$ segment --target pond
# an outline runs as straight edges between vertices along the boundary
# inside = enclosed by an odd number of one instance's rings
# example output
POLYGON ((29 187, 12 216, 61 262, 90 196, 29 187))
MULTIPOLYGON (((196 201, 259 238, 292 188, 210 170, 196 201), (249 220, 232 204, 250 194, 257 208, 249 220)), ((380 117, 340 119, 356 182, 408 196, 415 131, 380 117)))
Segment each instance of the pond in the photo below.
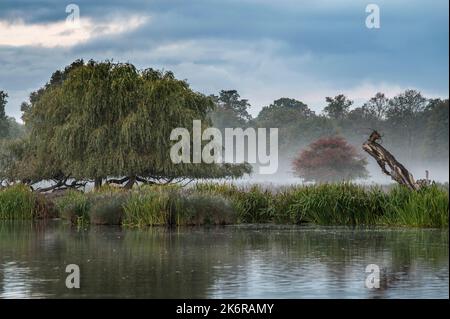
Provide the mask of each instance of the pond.
POLYGON ((370 298, 448 298, 449 273, 448 230, 428 229, 323 227, 306 226, 256 225, 169 229, 165 228, 129 229, 108 226, 77 229, 58 220, 44 223, 0 222, 0 298, 370 298), (70 264, 77 264, 80 270, 80 289, 67 289, 66 284, 66 267, 70 264), (379 267, 379 288, 367 288, 366 279, 375 273, 365 272, 370 263, 379 267))

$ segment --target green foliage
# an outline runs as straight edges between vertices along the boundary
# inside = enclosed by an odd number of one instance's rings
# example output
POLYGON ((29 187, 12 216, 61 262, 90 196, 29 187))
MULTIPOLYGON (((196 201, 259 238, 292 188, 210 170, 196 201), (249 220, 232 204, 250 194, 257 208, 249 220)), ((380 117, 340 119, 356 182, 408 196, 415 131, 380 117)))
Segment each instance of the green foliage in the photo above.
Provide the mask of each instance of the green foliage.
POLYGON ((85 193, 77 191, 69 191, 55 200, 57 208, 62 218, 69 220, 72 224, 83 225, 88 223, 106 225, 120 225, 124 213, 123 206, 128 196, 127 192, 114 190, 113 188, 103 187, 102 189, 89 193, 85 193))
POLYGON ((0 90, 0 139, 5 138, 8 136, 9 130, 9 124, 5 111, 5 106, 6 108, 8 94, 3 91, 0 90))
MULTIPOLYGON (((83 225, 89 222, 93 224, 122 225, 130 227, 200 225, 218 225, 238 223, 289 223, 293 224, 308 223, 323 225, 391 225, 421 227, 448 227, 449 209, 448 189, 441 186, 433 185, 414 192, 398 185, 386 191, 376 187, 368 187, 347 183, 304 186, 295 186, 272 190, 256 185, 249 187, 241 187, 225 184, 198 184, 194 187, 187 189, 171 186, 155 186, 143 187, 127 192, 106 190, 89 193, 70 191, 55 199, 56 207, 63 218, 70 220, 72 224, 83 225)), ((47 202, 42 195, 34 194, 24 185, 17 185, 0 191, 0 219, 29 219, 53 216, 47 202)))
POLYGON ((246 99, 241 99, 240 96, 236 90, 222 90, 219 94, 219 96, 212 95, 211 97, 215 104, 215 108, 213 112, 210 112, 210 115, 215 127, 220 129, 238 127, 243 127, 247 126, 248 122, 251 118, 250 114, 248 113, 248 109, 250 105, 246 99))
POLYGON ((21 184, 20 184, 0 190, 0 220, 9 220, 16 219, 20 220, 27 219, 32 219, 34 215, 35 203, 35 198, 29 187, 21 184))
POLYGON ((25 124, 30 133, 27 139, 22 142, 21 147, 12 157, 11 179, 26 179, 34 182, 45 179, 59 179, 69 176, 78 180, 104 179, 111 176, 137 176, 150 179, 168 178, 217 178, 241 176, 250 170, 247 165, 191 164, 173 164, 170 158, 170 148, 174 142, 170 140, 170 133, 175 128, 181 127, 192 130, 192 120, 201 120, 207 126, 209 122, 207 116, 214 104, 212 99, 191 90, 187 82, 176 79, 171 72, 162 72, 151 69, 137 70, 132 64, 124 63, 75 61, 72 65, 61 71, 55 72, 47 85, 30 96, 30 103, 23 105, 25 124))
POLYGON ((194 193, 174 187, 167 187, 153 186, 133 191, 124 206, 124 215, 123 224, 130 227, 173 225, 181 226, 182 225, 227 224, 235 222, 234 212, 230 202, 223 197, 218 195, 213 195, 200 192, 194 193))
POLYGON ((256 185, 251 187, 248 191, 244 192, 239 192, 235 199, 235 207, 238 213, 239 221, 243 223, 258 223, 272 221, 274 216, 274 210, 272 194, 269 190, 264 190, 260 187, 256 185))
POLYGON ((379 216, 383 213, 382 209, 382 205, 385 195, 380 191, 376 189, 368 191, 361 186, 346 183, 342 184, 327 184, 316 186, 309 186, 305 187, 300 191, 296 192, 296 197, 293 204, 289 209, 290 213, 295 216, 294 220, 306 221, 322 225, 371 225, 376 224, 379 216))
POLYGON ((432 101, 426 110, 423 122, 426 124, 425 131, 424 145, 422 149, 425 155, 424 157, 429 161, 438 158, 448 158, 449 152, 449 101, 448 99, 444 101, 438 100, 432 101))
POLYGON ((390 225, 412 226, 421 227, 448 227, 449 215, 449 203, 448 192, 435 185, 423 188, 417 192, 413 192, 404 187, 398 186, 389 192, 389 200, 386 204, 384 216, 381 218, 381 222, 390 225))
POLYGON ((96 194, 90 198, 90 206, 88 214, 90 223, 97 225, 120 225, 124 214, 124 204, 127 199, 127 193, 118 193, 114 193, 96 194))
POLYGON ((230 201, 220 195, 216 195, 201 193, 182 192, 178 197, 173 197, 174 218, 175 216, 174 224, 179 225, 219 225, 232 224, 237 222, 235 211, 230 201))
POLYGON ((289 187, 276 191, 263 190, 261 187, 255 186, 246 189, 226 184, 196 184, 195 189, 201 192, 208 192, 212 194, 220 194, 232 201, 240 222, 246 223, 251 222, 267 223, 268 222, 293 223, 297 224, 306 222, 323 225, 395 225, 429 227, 448 227, 449 208, 448 189, 436 186, 429 187, 416 192, 400 187, 394 187, 386 192, 378 187, 368 187, 347 183, 340 184, 329 184, 289 187))
POLYGON ((375 129, 383 134, 383 145, 388 149, 395 150, 395 154, 400 160, 402 155, 411 161, 431 161, 448 165, 448 143, 449 139, 448 122, 448 99, 442 100, 425 99, 419 92, 412 90, 408 90, 392 98, 387 98, 383 93, 379 92, 360 107, 350 110, 352 104, 348 98, 341 94, 333 98, 326 98, 327 105, 322 115, 315 115, 304 103, 286 98, 277 99, 270 106, 264 107, 255 119, 250 122, 249 126, 260 127, 279 127, 279 152, 281 159, 294 157, 298 151, 314 141, 323 137, 335 135, 341 135, 352 144, 359 145, 365 141, 370 133, 371 129, 375 129))
POLYGON ((68 220, 74 224, 86 224, 89 220, 89 211, 91 204, 90 200, 86 194, 78 191, 69 191, 61 197, 56 199, 56 206, 59 212, 61 217, 68 220))
POLYGON ((326 101, 328 104, 324 109, 324 113, 330 118, 338 120, 343 119, 348 115, 350 106, 354 103, 350 100, 345 96, 346 95, 340 94, 334 97, 326 97, 326 101))
POLYGON ((162 187, 153 187, 151 188, 145 188, 136 192, 133 192, 124 206, 124 214, 123 223, 125 226, 134 227, 151 226, 166 225, 170 224, 172 209, 169 201, 173 189, 166 189, 162 187))
POLYGON ((212 194, 219 194, 231 200, 237 215, 239 223, 264 223, 273 221, 275 214, 275 210, 273 194, 268 190, 256 185, 251 186, 249 189, 240 188, 234 185, 224 184, 204 184, 200 183, 195 185, 195 190, 200 192, 212 194))
POLYGON ((263 107, 258 116, 258 125, 262 127, 283 127, 287 125, 298 123, 307 119, 309 119, 315 115, 314 112, 309 109, 307 105, 300 101, 293 99, 285 98, 281 98, 274 101, 271 105, 263 107))

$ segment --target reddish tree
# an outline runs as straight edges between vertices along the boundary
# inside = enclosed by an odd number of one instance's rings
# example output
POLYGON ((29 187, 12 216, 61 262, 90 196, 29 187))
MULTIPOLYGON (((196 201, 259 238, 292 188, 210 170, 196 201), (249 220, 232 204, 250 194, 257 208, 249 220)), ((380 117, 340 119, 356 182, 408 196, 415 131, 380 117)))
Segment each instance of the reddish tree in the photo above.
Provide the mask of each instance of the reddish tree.
POLYGON ((321 183, 326 182, 349 181, 358 178, 364 178, 368 177, 368 173, 365 167, 367 163, 366 159, 357 151, 355 147, 351 145, 342 137, 336 136, 332 137, 322 138, 312 143, 305 149, 300 152, 293 162, 293 167, 296 175, 302 178, 306 181, 313 181, 321 183))

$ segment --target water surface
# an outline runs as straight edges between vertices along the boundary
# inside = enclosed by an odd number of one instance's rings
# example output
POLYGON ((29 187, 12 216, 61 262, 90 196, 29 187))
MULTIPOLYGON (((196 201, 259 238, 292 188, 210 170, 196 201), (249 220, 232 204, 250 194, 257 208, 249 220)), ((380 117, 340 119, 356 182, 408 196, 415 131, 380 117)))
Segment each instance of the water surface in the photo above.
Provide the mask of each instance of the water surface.
POLYGON ((170 229, 152 228, 141 230, 129 230, 118 227, 90 227, 86 229, 76 229, 62 222, 28 223, 0 222, 0 298, 228 298, 448 298, 449 271, 448 230, 426 229, 361 228, 260 225, 170 229), (78 264, 81 271, 81 289, 68 289, 65 285, 66 276, 65 267, 69 264, 78 264), (365 267, 370 264, 377 264, 381 269, 379 289, 367 289, 365 267))

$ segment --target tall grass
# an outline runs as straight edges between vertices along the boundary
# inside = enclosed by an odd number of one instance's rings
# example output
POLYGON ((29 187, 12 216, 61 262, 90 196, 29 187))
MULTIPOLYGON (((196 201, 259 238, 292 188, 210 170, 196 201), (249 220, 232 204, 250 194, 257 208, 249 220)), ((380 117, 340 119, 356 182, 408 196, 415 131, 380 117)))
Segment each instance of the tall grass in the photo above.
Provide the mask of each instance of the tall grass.
MULTIPOLYGON (((82 225, 86 223, 99 224, 119 224, 132 227, 175 225, 229 224, 238 223, 287 223, 291 224, 310 223, 325 225, 392 225, 422 227, 448 227, 449 209, 448 190, 444 187, 435 185, 423 188, 419 191, 412 191, 400 186, 386 188, 368 187, 347 183, 289 187, 275 190, 256 185, 246 187, 227 184, 198 184, 192 188, 184 189, 172 186, 146 186, 129 191, 119 190, 109 187, 89 193, 69 191, 61 197, 54 199, 56 208, 60 215, 74 224, 82 225)), ((33 193, 24 185, 17 185, 0 191, 0 219, 23 219, 42 218, 55 215, 45 196, 33 193)))
POLYGON ((125 193, 121 192, 116 192, 118 193, 95 194, 89 198, 89 202, 90 202, 88 211, 89 221, 91 224, 102 225, 121 225, 124 213, 124 204, 129 196, 125 193))
POLYGON ((160 187, 155 187, 149 188, 147 187, 132 193, 124 205, 124 209, 123 224, 131 227, 154 226, 169 224, 171 219, 171 209, 169 199, 173 190, 160 187))
POLYGON ((252 185, 249 189, 245 190, 234 185, 224 184, 198 184, 194 187, 196 191, 206 194, 214 195, 220 195, 230 199, 237 214, 237 221, 240 223, 262 223, 272 221, 275 215, 275 211, 273 203, 274 199, 272 193, 258 185, 252 185))
POLYGON ((449 201, 448 192, 436 185, 432 185, 415 192, 413 192, 403 187, 398 186, 389 192, 389 200, 385 203, 384 214, 380 219, 380 223, 388 225, 413 226, 416 227, 448 227, 449 217, 449 201))
POLYGON ((172 215, 174 218, 173 222, 177 225, 221 225, 237 223, 238 222, 236 214, 231 202, 227 199, 220 195, 214 195, 205 193, 187 192, 180 192, 177 197, 173 196, 172 207, 172 215))
POLYGON ((35 198, 29 187, 19 184, 14 186, 6 188, 0 191, 0 220, 15 220, 13 219, 21 220, 32 219, 34 214, 35 202, 35 198))
POLYGON ((124 205, 124 213, 123 224, 132 227, 172 225, 192 225, 215 224, 227 224, 235 222, 234 213, 231 203, 222 196, 190 191, 172 187, 166 187, 155 186, 148 187, 132 192, 129 198, 124 205))
POLYGON ((375 224, 382 213, 382 203, 386 200, 386 196, 382 191, 377 189, 365 190, 362 186, 347 184, 327 184, 316 186, 308 186, 297 191, 292 204, 289 208, 289 213, 294 216, 294 220, 311 222, 316 224, 327 225, 362 225, 375 224))
POLYGON ((268 222, 291 223, 297 224, 306 222, 323 225, 395 225, 429 227, 448 227, 449 207, 448 191, 444 187, 434 186, 424 188, 417 192, 412 191, 400 186, 390 187, 388 191, 384 191, 381 187, 369 187, 347 183, 340 184, 326 184, 306 186, 294 186, 274 192, 255 186, 248 188, 225 184, 199 184, 195 186, 195 190, 215 194, 220 194, 231 199, 239 217, 239 222, 268 222))
POLYGON ((88 196, 84 193, 77 191, 73 191, 69 191, 63 196, 55 200, 57 209, 60 213, 61 217, 70 221, 74 224, 82 225, 89 222, 89 211, 91 203, 89 200, 88 196))

